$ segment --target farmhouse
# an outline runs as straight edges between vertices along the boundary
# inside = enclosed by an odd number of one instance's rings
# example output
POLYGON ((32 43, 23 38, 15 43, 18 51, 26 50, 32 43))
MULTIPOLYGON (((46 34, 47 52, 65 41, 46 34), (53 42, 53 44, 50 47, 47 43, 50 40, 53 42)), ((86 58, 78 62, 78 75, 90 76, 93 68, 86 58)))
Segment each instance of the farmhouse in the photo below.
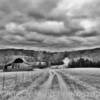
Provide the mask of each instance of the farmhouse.
POLYGON ((31 70, 33 69, 32 65, 31 65, 27 63, 22 59, 20 58, 16 58, 15 60, 10 63, 8 63, 8 64, 4 66, 3 71, 15 71, 28 70, 26 71, 31 70))

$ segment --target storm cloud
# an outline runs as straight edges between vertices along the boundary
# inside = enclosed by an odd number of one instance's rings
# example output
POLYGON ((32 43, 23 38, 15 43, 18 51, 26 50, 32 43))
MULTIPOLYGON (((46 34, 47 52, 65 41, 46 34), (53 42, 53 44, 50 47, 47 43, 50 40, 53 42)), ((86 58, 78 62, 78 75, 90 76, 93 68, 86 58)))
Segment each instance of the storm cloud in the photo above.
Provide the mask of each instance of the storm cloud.
POLYGON ((84 48, 90 48, 99 47, 100 41, 100 5, 99 7, 100 1, 98 0, 79 0, 81 1, 75 0, 0 0, 0 47, 2 48, 15 47, 22 48, 38 49, 43 48, 41 49, 64 50, 68 50, 84 48))

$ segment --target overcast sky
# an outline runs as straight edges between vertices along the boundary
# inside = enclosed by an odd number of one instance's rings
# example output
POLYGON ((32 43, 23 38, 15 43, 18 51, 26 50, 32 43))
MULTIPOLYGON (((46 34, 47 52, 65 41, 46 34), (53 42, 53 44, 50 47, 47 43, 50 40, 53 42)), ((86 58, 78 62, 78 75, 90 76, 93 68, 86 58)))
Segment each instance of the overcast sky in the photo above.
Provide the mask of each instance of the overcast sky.
POLYGON ((56 51, 63 50, 72 50, 90 48, 99 47, 100 45, 100 0, 0 0, 0 48, 16 48, 35 49, 39 49, 58 50, 56 51))

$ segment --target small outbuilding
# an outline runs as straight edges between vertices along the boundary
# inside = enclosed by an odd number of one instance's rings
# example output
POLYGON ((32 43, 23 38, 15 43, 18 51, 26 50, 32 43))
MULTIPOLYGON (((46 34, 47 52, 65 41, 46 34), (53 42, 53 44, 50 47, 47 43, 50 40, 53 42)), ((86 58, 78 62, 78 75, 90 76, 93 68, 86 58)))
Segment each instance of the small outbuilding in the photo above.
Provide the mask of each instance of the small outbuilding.
POLYGON ((34 69, 36 68, 43 69, 48 67, 48 66, 47 62, 43 62, 37 61, 36 62, 32 62, 32 65, 34 69))

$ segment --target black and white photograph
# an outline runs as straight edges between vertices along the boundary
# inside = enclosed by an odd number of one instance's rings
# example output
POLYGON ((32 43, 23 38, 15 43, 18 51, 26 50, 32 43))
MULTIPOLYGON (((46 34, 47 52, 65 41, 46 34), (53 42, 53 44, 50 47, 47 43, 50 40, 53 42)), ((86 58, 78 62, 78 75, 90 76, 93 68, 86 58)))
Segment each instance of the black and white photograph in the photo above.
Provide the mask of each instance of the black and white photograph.
POLYGON ((0 0, 0 100, 100 100, 100 0, 0 0))

